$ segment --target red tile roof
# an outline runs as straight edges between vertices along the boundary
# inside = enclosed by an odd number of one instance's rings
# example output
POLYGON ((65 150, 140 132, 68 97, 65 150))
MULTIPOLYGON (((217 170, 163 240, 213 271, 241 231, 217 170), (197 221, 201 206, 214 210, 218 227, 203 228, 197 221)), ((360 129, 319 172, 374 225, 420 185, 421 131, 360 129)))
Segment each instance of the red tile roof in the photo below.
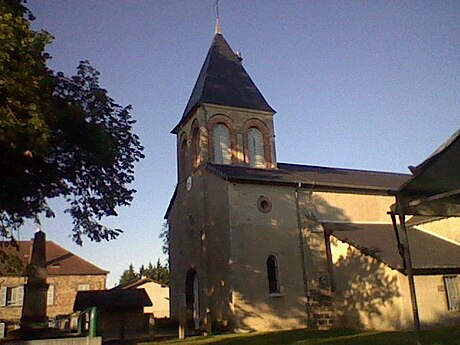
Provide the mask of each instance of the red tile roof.
MULTIPOLYGON (((62 275, 107 275, 109 272, 98 267, 60 246, 52 241, 46 241, 46 248, 47 270, 49 276, 62 275)), ((8 254, 16 256, 22 263, 24 268, 29 264, 31 253, 33 240, 28 241, 18 241, 18 250, 7 242, 0 242, 0 251, 3 251, 8 254)), ((0 274, 13 274, 8 272, 4 264, 0 263, 0 274)))

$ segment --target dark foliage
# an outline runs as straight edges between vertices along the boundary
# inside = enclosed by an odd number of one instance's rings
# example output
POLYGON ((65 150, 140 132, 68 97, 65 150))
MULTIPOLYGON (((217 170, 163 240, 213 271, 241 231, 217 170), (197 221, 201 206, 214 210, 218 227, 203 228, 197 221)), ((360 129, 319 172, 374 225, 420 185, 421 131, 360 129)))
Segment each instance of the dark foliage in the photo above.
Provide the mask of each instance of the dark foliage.
POLYGON ((136 273, 132 264, 130 264, 128 268, 122 274, 119 281, 120 285, 128 284, 142 278, 149 278, 159 283, 163 284, 168 285, 169 281, 169 270, 167 264, 163 265, 158 258, 155 266, 150 262, 146 269, 142 264, 139 270, 139 273, 136 273))
POLYGON ((53 217, 54 213, 47 203, 50 198, 63 197, 69 205, 66 211, 73 219, 72 235, 75 242, 81 244, 83 235, 94 241, 115 239, 123 230, 108 228, 99 223, 104 216, 117 216, 116 207, 131 204, 135 190, 128 187, 134 179, 134 163, 143 158, 142 147, 138 138, 132 131, 134 121, 130 114, 131 108, 118 105, 99 84, 99 74, 86 60, 80 63, 75 76, 67 77, 62 73, 55 73, 47 68, 46 61, 49 57, 43 50, 46 44, 52 40, 47 32, 36 32, 30 29, 31 14, 19 0, 0 1, 0 152, 0 231, 4 238, 12 238, 13 230, 19 229, 26 219, 31 219, 40 225, 40 216, 53 217))

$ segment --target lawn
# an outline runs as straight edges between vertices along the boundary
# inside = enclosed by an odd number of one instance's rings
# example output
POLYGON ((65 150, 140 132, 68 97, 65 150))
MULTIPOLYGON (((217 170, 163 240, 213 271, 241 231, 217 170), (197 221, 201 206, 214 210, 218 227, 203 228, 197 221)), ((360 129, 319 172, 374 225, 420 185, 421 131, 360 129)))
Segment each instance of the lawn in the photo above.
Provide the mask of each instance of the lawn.
MULTIPOLYGON (((389 344, 394 345, 415 345, 416 341, 415 334, 411 332, 362 332, 345 329, 338 329, 340 330, 324 331, 300 330, 260 333, 240 334, 226 334, 207 337, 191 337, 184 340, 173 340, 158 342, 154 342, 138 343, 144 345, 198 345, 213 344, 236 345, 328 345, 385 345, 389 344)), ((421 332, 422 340, 423 345, 460 345, 460 327, 421 332)))

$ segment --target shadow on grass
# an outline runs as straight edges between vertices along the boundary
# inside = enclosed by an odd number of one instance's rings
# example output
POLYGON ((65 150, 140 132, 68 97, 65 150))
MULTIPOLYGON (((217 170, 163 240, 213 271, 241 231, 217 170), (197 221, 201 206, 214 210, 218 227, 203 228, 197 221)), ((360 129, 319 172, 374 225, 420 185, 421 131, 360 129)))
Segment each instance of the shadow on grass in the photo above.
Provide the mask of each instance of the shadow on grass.
MULTIPOLYGON (((321 331, 303 330, 285 331, 265 333, 233 334, 227 334, 208 337, 191 337, 184 340, 176 340, 164 342, 151 342, 142 344, 159 345, 187 344, 194 345, 219 344, 226 345, 366 345, 370 344, 375 345, 416 345, 416 338, 414 332, 361 332, 348 329, 337 329, 332 331, 321 331)), ((460 327, 456 327, 422 332, 422 345, 460 345, 460 327)))

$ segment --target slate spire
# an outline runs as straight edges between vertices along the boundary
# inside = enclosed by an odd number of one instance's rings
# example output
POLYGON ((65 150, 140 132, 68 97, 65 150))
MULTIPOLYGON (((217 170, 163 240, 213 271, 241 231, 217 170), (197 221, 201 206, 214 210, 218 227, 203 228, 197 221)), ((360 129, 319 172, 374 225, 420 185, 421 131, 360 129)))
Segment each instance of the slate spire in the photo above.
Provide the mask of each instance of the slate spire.
POLYGON ((233 51, 221 33, 216 33, 213 40, 186 107, 181 120, 172 132, 175 133, 192 109, 201 104, 206 103, 265 111, 271 113, 275 113, 258 89, 244 68, 239 57, 233 51))

